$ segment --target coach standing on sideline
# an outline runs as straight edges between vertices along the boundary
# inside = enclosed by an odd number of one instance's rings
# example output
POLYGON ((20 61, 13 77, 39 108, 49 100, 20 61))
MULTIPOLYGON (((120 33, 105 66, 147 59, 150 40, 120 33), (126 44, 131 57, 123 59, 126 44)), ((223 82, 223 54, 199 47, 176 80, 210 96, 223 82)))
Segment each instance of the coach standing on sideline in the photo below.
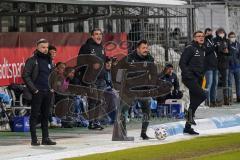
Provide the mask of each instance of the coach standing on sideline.
MULTIPOLYGON (((146 63, 146 62, 150 63, 154 63, 154 59, 149 52, 148 43, 146 40, 140 40, 137 45, 137 49, 132 53, 128 55, 128 62, 130 63, 139 62, 146 63)), ((142 123, 142 127, 140 137, 142 137, 143 140, 148 140, 149 138, 146 133, 149 124, 150 116, 150 105, 149 107, 150 102, 150 98, 146 98, 148 99, 139 99, 138 101, 141 105, 142 113, 143 111, 142 123)))
MULTIPOLYGON (((98 57, 104 62, 106 57, 105 56, 104 48, 102 44, 103 36, 102 30, 100 28, 96 28, 91 31, 91 38, 89 38, 83 46, 82 45, 79 51, 79 55, 94 55, 98 57)), ((105 129, 101 126, 99 118, 101 117, 100 112, 100 106, 98 106, 98 101, 92 98, 88 98, 89 110, 89 124, 88 129, 98 130, 101 129, 99 130, 105 129)), ((87 86, 93 88, 100 88, 99 84, 94 84, 88 85, 90 84, 85 84, 82 80, 83 77, 80 78, 81 83, 83 86, 87 86)), ((96 70, 102 67, 101 64, 97 63, 95 63, 94 65, 93 63, 93 68, 96 70)), ((85 74, 82 74, 86 71, 87 67, 85 65, 81 70, 82 76, 85 74)), ((99 77, 97 77, 99 83, 101 83, 99 77)), ((102 80, 102 83, 104 83, 104 80, 102 80)), ((102 69, 101 73, 103 71, 102 69)))
POLYGON ((38 120, 39 114, 41 118, 42 140, 42 145, 56 145, 56 142, 53 142, 50 138, 49 140, 48 123, 49 110, 51 103, 51 99, 53 94, 53 90, 50 89, 48 81, 49 76, 52 70, 53 65, 52 64, 52 60, 49 54, 48 53, 48 49, 49 45, 48 41, 44 39, 40 39, 37 43, 37 47, 33 54, 33 56, 27 59, 23 72, 22 77, 27 87, 32 94, 31 108, 30 123, 31 140, 31 145, 35 146, 39 146, 40 142, 38 141, 36 131, 36 127, 38 120))
POLYGON ((196 124, 194 120, 195 113, 199 105, 205 100, 207 96, 205 91, 202 88, 202 82, 204 74, 205 53, 204 44, 204 33, 201 31, 196 31, 193 35, 193 42, 190 43, 185 49, 181 56, 179 64, 182 72, 182 80, 185 86, 189 89, 190 99, 190 105, 188 110, 185 116, 186 118, 186 122, 185 127, 183 132, 192 135, 197 135, 200 133, 195 132, 191 127, 191 125, 196 125, 196 124))

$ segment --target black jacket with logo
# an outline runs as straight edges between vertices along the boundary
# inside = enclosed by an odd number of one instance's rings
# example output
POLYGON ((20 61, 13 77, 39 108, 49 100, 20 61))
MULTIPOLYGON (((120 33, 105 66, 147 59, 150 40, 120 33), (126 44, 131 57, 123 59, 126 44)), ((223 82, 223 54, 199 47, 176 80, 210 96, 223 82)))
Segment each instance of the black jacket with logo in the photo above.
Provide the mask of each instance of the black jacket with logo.
POLYGON ((82 45, 79 51, 79 55, 82 54, 94 54, 100 58, 104 61, 105 59, 105 54, 104 49, 102 45, 103 44, 98 44, 91 38, 89 38, 84 45, 82 45))
POLYGON ((205 64, 205 68, 206 72, 208 70, 217 70, 218 68, 218 63, 217 54, 215 50, 215 45, 212 38, 205 38, 205 42, 204 44, 206 51, 205 64))
POLYGON ((129 54, 127 58, 128 58, 127 61, 130 62, 154 62, 154 58, 149 54, 146 55, 148 56, 141 56, 138 54, 137 53, 135 50, 133 53, 129 54))
MULTIPOLYGON (((40 54, 44 54, 36 50, 33 55, 33 56, 27 59, 23 70, 22 76, 23 80, 27 86, 29 90, 33 93, 34 93, 39 89, 36 86, 35 82, 37 79, 39 75, 39 66, 38 59, 40 54)), ((52 70, 53 66, 51 57, 49 55, 45 55, 49 57, 49 69, 52 70)), ((48 81, 48 79, 45 80, 48 81)))
POLYGON ((170 74, 165 74, 164 72, 160 74, 159 73, 158 79, 159 79, 169 82, 173 85, 174 89, 174 91, 179 91, 180 88, 178 79, 176 74, 174 73, 173 72, 170 76, 170 74))
MULTIPOLYGON (((82 45, 79 51, 79 55, 90 54, 96 55, 97 57, 101 58, 104 63, 105 61, 105 57, 104 46, 103 48, 102 44, 98 44, 91 38, 89 38, 84 45, 82 45)), ((82 66, 78 72, 77 73, 78 80, 74 80, 79 82, 75 82, 75 83, 79 83, 83 85, 88 86, 87 84, 86 84, 82 81, 83 77, 84 74, 87 68, 87 66, 82 66)), ((98 83, 96 84, 97 86, 100 81, 99 76, 97 81, 98 83)), ((104 70, 100 71, 103 72, 103 71, 104 70)), ((99 74, 104 74, 102 73, 101 73, 99 74)), ((79 58, 81 58, 80 56, 79 58)))
POLYGON ((182 72, 182 79, 192 79, 199 78, 203 77, 205 71, 204 67, 205 55, 205 50, 204 46, 200 46, 200 45, 193 41, 188 45, 186 47, 184 50, 184 51, 181 56, 179 64, 182 72))

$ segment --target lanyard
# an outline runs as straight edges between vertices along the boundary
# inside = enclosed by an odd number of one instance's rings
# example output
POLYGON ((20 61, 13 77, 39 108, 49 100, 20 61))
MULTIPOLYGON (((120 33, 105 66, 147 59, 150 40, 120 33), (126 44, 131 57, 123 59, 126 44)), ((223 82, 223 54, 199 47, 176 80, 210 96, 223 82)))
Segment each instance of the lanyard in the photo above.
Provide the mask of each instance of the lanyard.
MULTIPOLYGON (((212 45, 213 48, 214 44, 208 39, 207 38, 208 42, 212 45)), ((216 59, 217 57, 217 55, 215 51, 214 52, 216 59)))
POLYGON ((213 46, 213 43, 208 39, 207 39, 209 43, 213 46))
POLYGON ((237 49, 238 47, 237 43, 236 43, 234 48, 234 46, 230 46, 234 49, 237 50, 239 49, 237 49))

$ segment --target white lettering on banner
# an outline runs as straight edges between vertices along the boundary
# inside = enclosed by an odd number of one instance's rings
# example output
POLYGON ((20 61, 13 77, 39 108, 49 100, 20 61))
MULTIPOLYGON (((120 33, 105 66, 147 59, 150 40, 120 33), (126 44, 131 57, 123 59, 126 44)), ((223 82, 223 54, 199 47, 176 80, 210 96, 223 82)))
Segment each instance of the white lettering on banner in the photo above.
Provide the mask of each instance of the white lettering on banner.
POLYGON ((15 78, 13 79, 20 77, 21 77, 22 70, 25 64, 25 59, 22 60, 22 62, 14 63, 9 63, 7 59, 5 57, 2 64, 0 64, 0 79, 6 79, 15 78))

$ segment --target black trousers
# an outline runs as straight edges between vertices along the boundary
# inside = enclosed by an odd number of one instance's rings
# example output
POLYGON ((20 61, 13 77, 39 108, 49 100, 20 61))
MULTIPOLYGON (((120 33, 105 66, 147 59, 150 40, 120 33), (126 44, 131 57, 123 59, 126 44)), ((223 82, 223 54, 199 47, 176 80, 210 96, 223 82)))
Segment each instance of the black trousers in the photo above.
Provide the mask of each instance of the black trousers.
POLYGON ((88 114, 90 123, 92 123, 96 121, 100 121, 99 120, 101 116, 100 113, 101 115, 101 108, 100 108, 101 106, 99 105, 101 102, 97 100, 92 98, 88 98, 88 114))
POLYGON ((150 99, 146 98, 147 99, 142 99, 138 100, 141 105, 141 109, 143 114, 142 120, 142 124, 141 135, 143 134, 147 134, 146 133, 149 123, 151 111, 149 104, 150 103, 150 99))
POLYGON ((39 91, 38 93, 33 95, 31 105, 30 125, 30 129, 32 141, 36 141, 37 139, 36 130, 36 126, 38 122, 40 116, 41 127, 42 131, 42 139, 44 140, 48 138, 49 137, 48 128, 48 122, 49 112, 51 104, 52 97, 53 93, 49 91, 39 91))
POLYGON ((113 122, 115 121, 116 115, 116 111, 118 106, 116 105, 118 105, 117 102, 119 98, 119 95, 118 94, 113 92, 114 91, 105 91, 104 93, 105 103, 106 103, 105 107, 105 111, 106 113, 104 114, 108 114, 113 122))
POLYGON ((219 74, 220 72, 222 82, 223 92, 224 97, 228 98, 232 96, 228 93, 230 93, 229 90, 230 92, 229 84, 229 69, 219 69, 219 74))
POLYGON ((141 104, 141 108, 143 115, 142 122, 149 122, 150 118, 150 116, 151 110, 149 105, 150 103, 150 99, 141 99, 137 101, 141 104))
POLYGON ((184 80, 183 78, 183 81, 184 85, 189 89, 190 101, 190 105, 188 110, 188 114, 192 115, 193 118, 194 116, 196 111, 199 105, 207 98, 207 94, 202 88, 202 78, 197 78, 189 80, 184 80))

